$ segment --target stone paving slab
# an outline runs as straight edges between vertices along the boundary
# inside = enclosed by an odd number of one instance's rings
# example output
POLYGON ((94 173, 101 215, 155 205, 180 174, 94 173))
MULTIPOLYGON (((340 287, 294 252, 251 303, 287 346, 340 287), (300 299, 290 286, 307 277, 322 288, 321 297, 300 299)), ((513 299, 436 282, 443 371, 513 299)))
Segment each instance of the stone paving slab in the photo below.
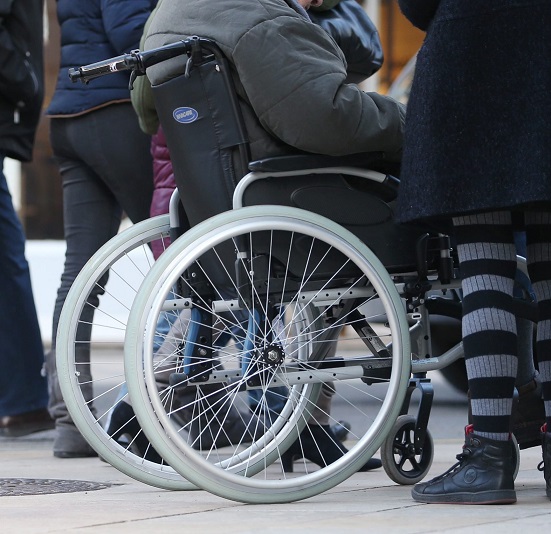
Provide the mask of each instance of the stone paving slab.
MULTIPOLYGON (((223 499, 203 491, 174 492, 153 488, 131 479, 96 458, 64 460, 54 458, 51 453, 53 434, 46 432, 28 438, 10 439, 0 438, 0 480, 51 480, 96 483, 106 489, 83 487, 83 491, 15 496, 0 496, 0 532, 19 533, 113 533, 188 532, 196 534, 245 533, 263 534, 306 533, 449 533, 517 533, 522 530, 548 532, 551 521, 551 502, 546 498, 543 477, 536 467, 541 458, 541 450, 534 448, 522 451, 520 471, 516 481, 518 504, 508 506, 473 506, 425 505, 412 501, 409 487, 395 485, 382 469, 375 472, 358 473, 337 487, 325 493, 300 502, 275 505, 247 505, 223 499)), ((462 446, 458 439, 435 439, 435 458, 429 477, 439 474, 450 466, 462 446)))

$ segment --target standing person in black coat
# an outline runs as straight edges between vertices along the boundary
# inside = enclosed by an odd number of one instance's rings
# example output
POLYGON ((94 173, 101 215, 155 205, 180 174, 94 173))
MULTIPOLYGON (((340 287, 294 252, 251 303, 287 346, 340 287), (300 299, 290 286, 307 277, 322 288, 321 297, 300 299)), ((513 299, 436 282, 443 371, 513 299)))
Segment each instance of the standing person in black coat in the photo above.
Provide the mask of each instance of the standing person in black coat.
POLYGON ((2 344, 0 355, 0 435, 15 437, 54 427, 46 408, 48 400, 46 380, 41 374, 44 358, 41 336, 32 292, 29 268, 25 255, 25 234, 15 211, 2 167, 5 157, 27 162, 31 159, 35 134, 40 115, 43 98, 43 0, 0 0, 0 287, 0 337, 2 344))
POLYGON ((512 503, 516 501, 513 478, 513 450, 510 438, 512 401, 517 367, 517 336, 512 294, 516 263, 513 233, 516 227, 526 229, 528 270, 538 302, 539 315, 537 349, 547 423, 542 429, 544 469, 547 496, 551 499, 551 155, 551 130, 548 123, 551 112, 551 64, 551 2, 539 0, 398 0, 402 10, 412 23, 428 33, 418 56, 407 116, 398 211, 401 222, 453 223, 463 287, 463 341, 470 393, 473 425, 467 428, 465 446, 457 464, 443 475, 413 488, 413 499, 429 503, 512 503))

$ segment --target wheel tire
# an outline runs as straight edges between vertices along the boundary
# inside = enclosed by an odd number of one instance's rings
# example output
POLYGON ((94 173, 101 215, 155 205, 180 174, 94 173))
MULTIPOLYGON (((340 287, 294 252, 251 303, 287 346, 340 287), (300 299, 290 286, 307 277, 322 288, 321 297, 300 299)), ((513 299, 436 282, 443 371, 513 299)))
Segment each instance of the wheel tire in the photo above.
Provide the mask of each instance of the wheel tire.
POLYGON ((381 447, 381 457, 384 469, 391 480, 401 485, 411 485, 420 482, 427 474, 432 464, 434 449, 433 439, 428 429, 421 452, 415 452, 414 435, 416 424, 416 417, 409 415, 401 415, 397 419, 388 436, 381 447))

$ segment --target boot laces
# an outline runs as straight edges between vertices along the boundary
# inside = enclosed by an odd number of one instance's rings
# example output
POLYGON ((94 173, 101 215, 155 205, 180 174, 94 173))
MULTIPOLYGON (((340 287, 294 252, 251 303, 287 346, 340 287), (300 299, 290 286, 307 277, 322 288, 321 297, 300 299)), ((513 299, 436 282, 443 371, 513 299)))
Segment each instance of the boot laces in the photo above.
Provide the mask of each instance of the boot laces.
POLYGON ((456 455, 457 462, 441 475, 435 478, 434 480, 440 480, 446 477, 450 476, 460 469, 466 460, 468 460, 473 453, 473 451, 464 443, 462 452, 456 455))

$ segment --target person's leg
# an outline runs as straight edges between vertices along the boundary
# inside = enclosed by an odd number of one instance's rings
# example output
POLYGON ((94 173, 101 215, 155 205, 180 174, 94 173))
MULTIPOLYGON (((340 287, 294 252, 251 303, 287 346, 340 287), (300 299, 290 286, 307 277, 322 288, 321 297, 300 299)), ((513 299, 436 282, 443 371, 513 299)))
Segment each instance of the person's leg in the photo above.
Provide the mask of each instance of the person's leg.
POLYGON ((517 347, 516 324, 513 308, 513 289, 516 266, 516 258, 510 213, 504 212, 491 213, 453 218, 462 281, 463 299, 463 343, 471 401, 473 432, 467 434, 464 449, 456 466, 444 475, 426 483, 417 484, 411 495, 420 502, 479 503, 510 503, 516 501, 513 479, 512 456, 513 450, 510 438, 511 413, 515 379, 517 374, 517 347))
MULTIPOLYGON (((535 366, 533 354, 533 323, 528 319, 517 317, 518 356, 519 361, 516 382, 516 387, 521 388, 532 383, 536 378, 538 374, 535 366)), ((530 280, 524 271, 517 269, 513 293, 515 298, 534 300, 534 296, 530 280)), ((527 254, 526 240, 526 236, 525 232, 515 232, 514 237, 516 253, 525 258, 527 254)))
POLYGON ((0 353, 0 417, 17 415, 47 408, 48 397, 46 380, 41 374, 44 358, 42 342, 32 291, 29 268, 25 255, 25 238, 21 224, 14 209, 11 196, 1 167, 4 158, 0 156, 0 338, 2 342, 0 353))
MULTIPOLYGON (((52 349, 46 355, 46 367, 50 392, 49 412, 56 422, 56 435, 54 443, 54 455, 61 457, 77 457, 95 454, 76 429, 62 396, 57 375, 56 360, 56 339, 58 323, 62 308, 72 283, 84 265, 95 251, 105 242, 116 233, 120 224, 121 211, 108 189, 94 172, 72 152, 73 147, 71 141, 72 126, 69 120, 52 120, 51 133, 52 144, 59 164, 62 181, 64 209, 64 234, 66 242, 65 262, 54 308, 52 327, 52 349)), ((83 364, 81 370, 82 382, 85 383, 90 375, 89 362, 89 345, 85 342, 90 339, 94 308, 98 303, 99 291, 91 295, 80 319, 76 337, 80 341, 75 359, 83 364)), ((87 399, 91 399, 93 394, 92 390, 83 392, 87 399)))
MULTIPOLYGON (((331 464, 346 454, 348 450, 336 433, 339 424, 349 425, 345 422, 331 425, 331 422, 335 420, 330 417, 332 400, 336 390, 334 382, 323 382, 316 404, 305 409, 310 413, 309 421, 297 440, 281 455, 281 461, 284 472, 293 472, 293 462, 304 458, 322 467, 331 464)), ((370 458, 358 471, 363 472, 382 467, 382 461, 377 458, 370 458)), ((335 354, 336 344, 331 354, 335 354)), ((344 430, 348 434, 348 429, 345 425, 344 430)))
POLYGON ((543 466, 547 495, 551 500, 551 273, 551 213, 527 212, 525 218, 528 245, 527 250, 527 257, 529 273, 538 304, 538 310, 539 314, 536 340, 538 363, 545 410, 546 423, 543 429, 543 466))
MULTIPOLYGON (((59 162, 63 183, 65 238, 67 242, 66 259, 54 310, 52 338, 52 350, 47 356, 47 367, 50 389, 50 411, 55 420, 58 431, 54 445, 54 455, 61 457, 75 457, 87 455, 91 452, 75 429, 60 392, 55 365, 55 340, 60 313, 71 285, 83 266, 100 247, 118 232, 122 213, 121 203, 130 212, 136 221, 148 217, 152 189, 151 162, 147 149, 149 142, 144 134, 133 136, 132 121, 137 122, 135 117, 119 113, 119 107, 128 110, 128 106, 111 106, 76 119, 62 119, 52 120, 51 133, 52 146, 59 162)), ((77 339, 81 341, 76 359, 84 363, 89 362, 89 342, 94 309, 99 297, 99 290, 90 297, 77 332, 77 339)), ((90 371, 83 366, 81 372, 85 374, 90 371)), ((89 391, 84 394, 91 397, 93 392, 89 391)))
POLYGON ((477 434, 490 439, 506 441, 509 437, 513 391, 517 370, 516 328, 512 296, 516 267, 515 250, 512 240, 512 229, 509 216, 505 212, 477 216, 458 218, 454 222, 462 280, 463 296, 463 343, 471 396, 474 429, 477 434))
MULTIPOLYGON (((543 424, 545 416, 543 403, 541 395, 541 383, 535 364, 533 340, 534 336, 534 322, 521 316, 517 316, 518 364, 517 375, 515 385, 518 395, 515 400, 513 407, 512 431, 521 449, 539 445, 541 440, 540 429, 543 424)), ((514 297, 521 300, 535 302, 535 297, 529 277, 524 271, 517 269, 515 278, 514 297)), ((526 235, 525 231, 517 231, 514 235, 516 253, 526 259, 527 254, 526 235)))

